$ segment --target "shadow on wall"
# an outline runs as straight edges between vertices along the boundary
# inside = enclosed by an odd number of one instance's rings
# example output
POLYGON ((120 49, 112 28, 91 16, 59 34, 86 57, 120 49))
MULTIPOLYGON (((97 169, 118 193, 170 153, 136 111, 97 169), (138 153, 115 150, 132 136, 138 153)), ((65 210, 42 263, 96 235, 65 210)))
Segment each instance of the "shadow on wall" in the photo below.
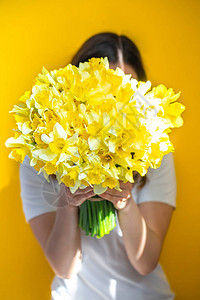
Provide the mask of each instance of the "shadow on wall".
POLYGON ((9 185, 0 191, 1 207, 0 230, 1 241, 0 274, 1 287, 0 288, 1 298, 5 300, 12 299, 18 300, 25 299, 29 300, 36 299, 50 300, 50 285, 54 275, 42 251, 31 230, 30 226, 26 223, 23 211, 21 198, 20 195, 19 172, 19 164, 14 164, 13 171, 10 177, 11 179, 9 185), (13 290, 10 283, 16 281, 19 283, 13 290), (23 287, 25 282, 26 288, 23 287))

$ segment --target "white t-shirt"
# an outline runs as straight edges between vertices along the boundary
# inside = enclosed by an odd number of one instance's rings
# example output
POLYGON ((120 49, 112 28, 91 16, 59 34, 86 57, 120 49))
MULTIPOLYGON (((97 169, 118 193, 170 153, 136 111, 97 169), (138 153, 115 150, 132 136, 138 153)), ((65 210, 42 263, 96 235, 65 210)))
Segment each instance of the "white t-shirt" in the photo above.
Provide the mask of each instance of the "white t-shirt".
MULTIPOLYGON (((109 300, 113 299, 118 300, 169 300, 174 299, 175 294, 171 289, 168 280, 160 263, 156 267, 152 272, 145 276, 139 274, 129 262, 124 245, 121 230, 117 219, 117 226, 107 235, 100 239, 88 236, 81 230, 82 256, 82 262, 78 274, 70 279, 63 279, 59 276, 55 276, 51 284, 51 299, 58 300, 82 300, 91 299, 100 300, 104 299, 109 300)), ((24 162, 20 166, 20 173, 21 195, 26 222, 34 217, 50 211, 56 211, 56 200, 59 193, 59 186, 56 179, 52 180, 48 183, 45 179, 42 173, 38 176, 36 170, 29 165, 29 157, 26 156, 24 162)), ((169 153, 163 157, 162 162, 160 167, 156 169, 149 168, 147 174, 147 181, 144 187, 138 192, 136 184, 133 188, 132 193, 133 198, 137 204, 150 201, 163 202, 168 204, 176 208, 176 178, 174 164, 173 154, 169 153)))

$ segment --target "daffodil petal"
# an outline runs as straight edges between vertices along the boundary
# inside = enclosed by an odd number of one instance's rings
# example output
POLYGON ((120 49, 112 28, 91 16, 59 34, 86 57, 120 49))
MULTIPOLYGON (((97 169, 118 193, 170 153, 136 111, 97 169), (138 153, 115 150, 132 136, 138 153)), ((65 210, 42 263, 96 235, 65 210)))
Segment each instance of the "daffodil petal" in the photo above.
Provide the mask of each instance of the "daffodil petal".
POLYGON ((55 138, 60 138, 67 139, 67 134, 63 127, 57 122, 54 126, 53 131, 55 138))

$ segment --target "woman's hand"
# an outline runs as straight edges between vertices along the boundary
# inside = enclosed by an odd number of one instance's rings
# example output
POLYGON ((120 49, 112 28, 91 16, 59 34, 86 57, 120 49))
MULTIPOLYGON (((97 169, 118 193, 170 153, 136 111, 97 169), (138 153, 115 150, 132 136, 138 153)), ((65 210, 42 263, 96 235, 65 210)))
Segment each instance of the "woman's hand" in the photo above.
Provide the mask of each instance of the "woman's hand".
POLYGON ((61 184, 60 194, 59 203, 59 207, 69 206, 73 207, 77 207, 81 205, 84 201, 94 196, 95 196, 95 194, 92 187, 89 186, 84 189, 76 189, 78 190, 74 193, 71 193, 70 188, 66 186, 63 184, 61 184))
MULTIPOLYGON (((71 193, 70 188, 65 186, 64 184, 61 184, 60 195, 59 203, 59 207, 67 206, 68 205, 74 207, 80 206, 83 202, 90 198, 90 200, 93 200, 91 197, 95 196, 96 195, 93 190, 93 188, 89 186, 84 189, 77 189, 76 193, 71 193)), ((126 207, 131 197, 131 191, 133 187, 134 183, 132 183, 128 182, 124 183, 120 179, 119 184, 120 182, 120 187, 122 190, 121 192, 114 189, 107 188, 106 192, 103 193, 98 196, 100 196, 99 201, 101 200, 101 199, 105 199, 113 203, 114 207, 118 210, 120 210, 126 207)), ((95 199, 94 200, 94 201, 98 201, 99 200, 95 199)))
POLYGON ((105 192, 100 195, 101 198, 111 201, 117 210, 120 210, 126 207, 131 198, 132 198, 131 191, 133 187, 134 183, 126 182, 125 184, 124 182, 120 180, 120 187, 122 190, 121 192, 114 189, 113 189, 108 188, 105 192))

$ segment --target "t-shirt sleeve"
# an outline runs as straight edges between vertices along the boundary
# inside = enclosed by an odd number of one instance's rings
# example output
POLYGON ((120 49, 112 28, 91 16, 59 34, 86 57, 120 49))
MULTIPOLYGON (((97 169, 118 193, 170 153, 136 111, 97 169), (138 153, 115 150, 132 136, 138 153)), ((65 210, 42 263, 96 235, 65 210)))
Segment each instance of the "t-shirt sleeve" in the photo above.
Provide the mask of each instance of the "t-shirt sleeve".
POLYGON ((166 203, 172 206, 176 209, 176 202, 177 188, 175 168, 174 161, 173 153, 171 152, 163 156, 161 164, 159 168, 155 169, 149 167, 147 174, 147 180, 144 186, 139 191, 137 197, 137 203, 139 204, 144 202, 153 201, 166 203))
POLYGON ((32 218, 45 213, 49 212, 56 211, 57 206, 53 204, 58 195, 58 190, 55 185, 52 184, 52 180, 48 183, 41 172, 38 176, 37 173, 38 173, 29 163, 30 157, 26 156, 22 164, 20 164, 20 194, 22 201, 23 212, 24 212, 26 223, 32 218))

